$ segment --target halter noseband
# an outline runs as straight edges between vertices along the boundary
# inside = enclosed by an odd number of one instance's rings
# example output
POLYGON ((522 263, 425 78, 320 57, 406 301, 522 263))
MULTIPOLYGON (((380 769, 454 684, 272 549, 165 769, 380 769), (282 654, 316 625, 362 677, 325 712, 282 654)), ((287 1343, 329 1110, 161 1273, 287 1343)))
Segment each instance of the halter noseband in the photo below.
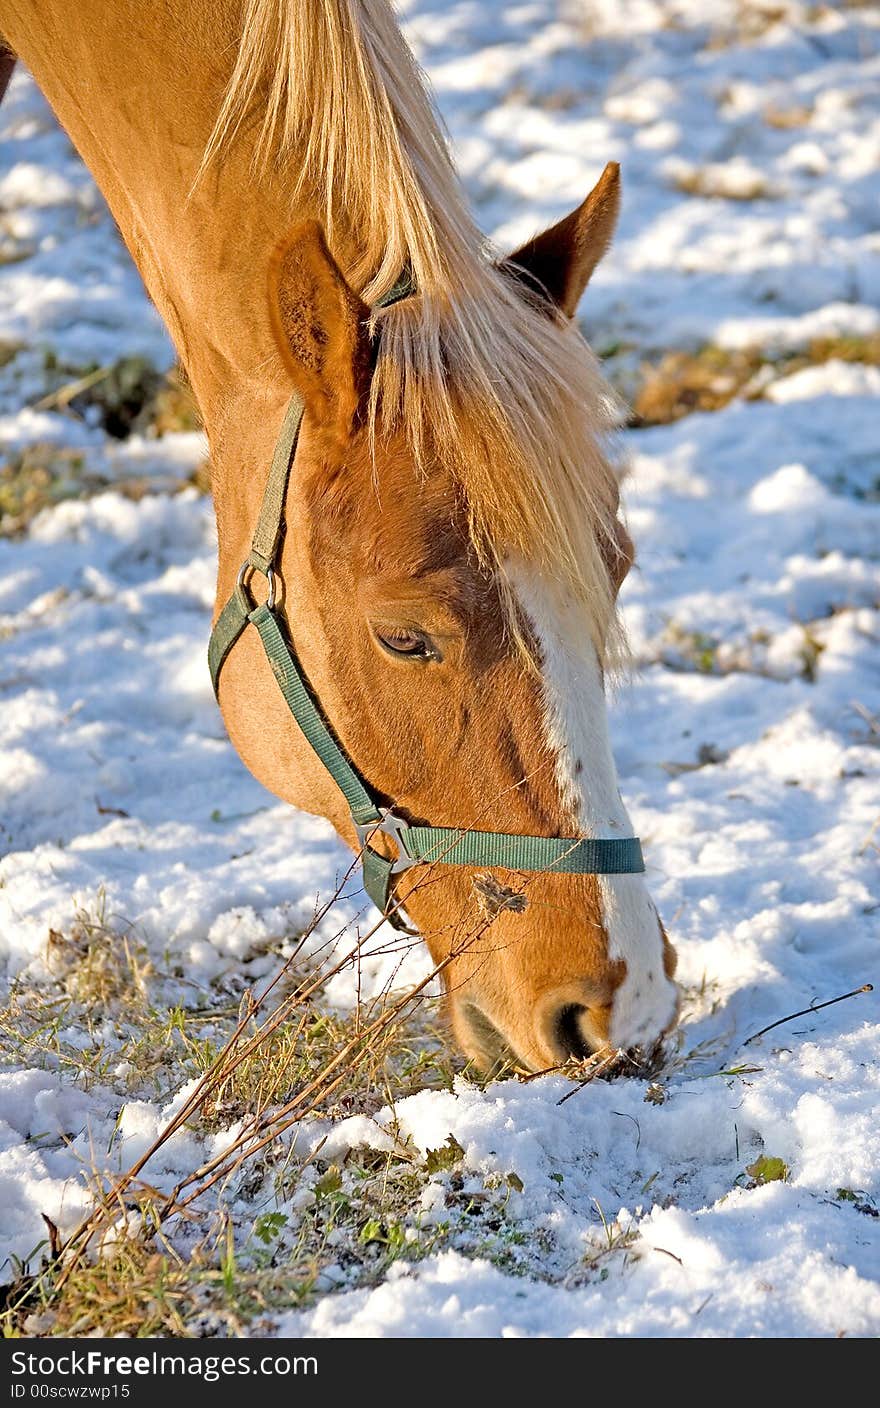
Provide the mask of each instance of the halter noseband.
MULTIPOLYGON (((284 632, 286 624, 275 612, 275 571, 287 489, 304 411, 303 400, 295 393, 289 403, 273 457, 251 550, 240 571, 234 590, 213 628, 209 645, 209 667, 216 696, 223 662, 249 624, 256 628, 275 678, 301 732, 345 796, 361 846, 364 887, 371 900, 396 928, 405 927, 396 910, 389 912, 394 878, 415 865, 436 863, 504 868, 511 871, 601 875, 642 873, 645 869, 639 838, 563 838, 476 831, 467 828, 415 826, 376 799, 323 716, 284 632), (267 579, 268 597, 264 604, 256 604, 247 587, 252 571, 267 579), (397 846, 397 857, 389 860, 369 845, 376 832, 391 838, 397 846)), ((392 301, 397 289, 383 303, 392 301)))

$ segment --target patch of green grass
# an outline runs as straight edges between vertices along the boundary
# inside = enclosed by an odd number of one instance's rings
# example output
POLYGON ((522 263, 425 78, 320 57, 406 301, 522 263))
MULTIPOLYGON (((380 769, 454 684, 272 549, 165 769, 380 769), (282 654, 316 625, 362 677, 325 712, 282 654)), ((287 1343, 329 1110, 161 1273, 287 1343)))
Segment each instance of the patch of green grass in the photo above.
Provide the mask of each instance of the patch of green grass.
POLYGON ((789 1176, 789 1167, 780 1157, 762 1155, 745 1168, 745 1174, 738 1177, 737 1182, 744 1182, 744 1186, 751 1189, 773 1182, 786 1182, 789 1176))
POLYGON ((719 672, 718 659, 719 640, 705 633, 687 629, 673 621, 668 624, 664 635, 669 647, 668 656, 665 663, 687 669, 694 669, 701 673, 712 674, 719 672))
MULTIPOLYGON (((651 657, 660 660, 670 670, 720 676, 741 673, 774 677, 776 671, 766 657, 773 638, 764 630, 753 631, 743 638, 725 642, 705 632, 685 627, 675 620, 669 620, 651 657)), ((821 621, 800 622, 801 639, 789 662, 781 662, 785 678, 797 673, 809 683, 815 683, 825 646, 821 621)), ((665 762, 661 765, 673 776, 726 761, 726 755, 709 744, 700 746, 696 763, 665 762)), ((832 616, 845 609, 832 606, 828 614, 832 616)))
POLYGON ((427 1150, 425 1162, 426 1171, 430 1174, 452 1168, 461 1162, 466 1152, 450 1132, 445 1143, 441 1148, 427 1150))
POLYGON ((856 1211, 873 1219, 880 1219, 880 1210, 877 1206, 875 1199, 863 1190, 856 1190, 846 1187, 840 1187, 836 1190, 835 1198, 838 1202, 851 1203, 856 1211))
POLYGON ((232 1335, 271 1327, 273 1315, 292 1306, 305 1306, 332 1289, 378 1285, 394 1261, 416 1262, 450 1244, 467 1255, 485 1257, 514 1274, 546 1275, 542 1259, 553 1243, 549 1234, 536 1233, 511 1212, 510 1200, 519 1176, 486 1176, 482 1181, 448 1169, 431 1174, 416 1150, 403 1146, 388 1152, 356 1147, 338 1161, 267 1162, 253 1182, 254 1202, 278 1199, 287 1210, 264 1206, 249 1223, 244 1217, 236 1230, 227 1211, 217 1213, 214 1231, 185 1252, 156 1226, 151 1192, 140 1197, 141 1232, 133 1226, 76 1265, 56 1293, 57 1272, 50 1269, 40 1279, 23 1273, 7 1290, 7 1308, 0 1316, 0 1330, 7 1335, 50 1336, 115 1335, 184 1337, 206 1333, 232 1335), (443 1211, 422 1212, 423 1194, 431 1181, 443 1188, 443 1211))
MULTIPOLYGON (((272 1142, 241 1169, 231 1204, 223 1192, 224 1244, 175 1250, 157 1229, 156 1191, 139 1180, 126 1193, 127 1217, 137 1208, 144 1231, 95 1257, 83 1257, 68 1275, 56 1265, 20 1267, 2 1324, 7 1334, 192 1334, 193 1316, 207 1315, 215 1333, 234 1334, 246 1320, 301 1301, 322 1267, 344 1265, 346 1280, 378 1279, 392 1259, 423 1256, 445 1233, 421 1227, 420 1195, 431 1175, 415 1152, 405 1147, 392 1131, 396 1152, 353 1151, 339 1167, 303 1162, 283 1139, 272 1142), (287 1205, 297 1198, 296 1216, 287 1205)), ((17 986, 0 1015, 0 1060, 57 1070, 81 1088, 109 1090, 122 1107, 131 1096, 165 1102, 178 1088, 214 1069, 217 1057, 237 1029, 248 1052, 210 1087, 187 1127, 199 1137, 273 1109, 317 1079, 376 1015, 377 1003, 347 1014, 324 1010, 315 994, 297 1005, 297 994, 315 981, 308 963, 290 966, 274 997, 292 1003, 292 1018, 272 1025, 272 1010, 259 1009, 242 1027, 242 1004, 230 1002, 223 984, 202 990, 198 1012, 166 999, 187 985, 158 969, 130 923, 110 914, 103 894, 94 903, 47 937, 44 979, 17 986)), ((450 1056, 435 1003, 426 1003, 370 1041, 366 1056, 321 1108, 331 1118, 370 1113, 422 1088, 449 1087, 461 1063, 450 1056)), ((107 1182, 96 1166, 91 1180, 102 1203, 107 1182)), ((192 1220, 174 1223, 186 1234, 192 1220)))

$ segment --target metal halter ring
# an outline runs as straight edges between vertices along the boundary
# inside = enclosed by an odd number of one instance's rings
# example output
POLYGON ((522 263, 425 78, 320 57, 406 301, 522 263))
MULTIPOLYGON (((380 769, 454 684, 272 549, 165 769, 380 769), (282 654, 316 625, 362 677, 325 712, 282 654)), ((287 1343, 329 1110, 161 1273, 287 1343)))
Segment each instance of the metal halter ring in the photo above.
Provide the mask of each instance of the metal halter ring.
POLYGON ((274 609, 276 600, 275 587, 275 577, 272 567, 268 566, 265 570, 256 567, 250 560, 246 559, 239 572, 237 579, 237 586, 244 589, 247 572, 256 570, 261 571, 266 578, 268 586, 268 595, 265 604, 270 611, 274 609))
POLYGON ((408 822, 388 808, 379 807, 380 816, 378 820, 372 820, 361 824, 351 817, 362 849, 368 849, 371 838, 377 833, 385 834, 397 844, 399 855, 392 863, 390 874, 396 875, 422 862, 408 850, 404 836, 410 829, 408 822))

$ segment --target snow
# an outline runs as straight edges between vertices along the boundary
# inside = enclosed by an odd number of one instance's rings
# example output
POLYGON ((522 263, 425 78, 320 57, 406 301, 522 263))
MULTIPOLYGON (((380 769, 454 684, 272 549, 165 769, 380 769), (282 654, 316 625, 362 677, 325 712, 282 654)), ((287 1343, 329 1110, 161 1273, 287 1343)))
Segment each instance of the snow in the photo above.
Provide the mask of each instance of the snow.
MULTIPOLYGON (((299 1143, 341 1161, 349 1149, 403 1147, 417 1160, 453 1135, 464 1150, 462 1197, 498 1199, 516 1242, 508 1262, 452 1215, 457 1185, 447 1169, 426 1177, 407 1224, 410 1239, 452 1224, 447 1240, 357 1286, 340 1256, 306 1308, 277 1315, 262 1333, 373 1336, 875 1336, 879 1327, 880 1030, 876 992, 802 1017, 744 1046, 744 1039, 781 1016, 878 979, 878 718, 880 714, 880 508, 876 435, 880 370, 841 348, 794 372, 774 363, 763 397, 628 434, 627 513, 640 556, 622 597, 639 668, 614 703, 612 722, 621 787, 645 848, 652 892, 677 944, 686 1000, 679 1048, 653 1096, 644 1080, 594 1082, 561 1105, 561 1078, 422 1091, 372 1114, 315 1122, 299 1143), (787 1163, 788 1180, 757 1185, 745 1170, 764 1153, 787 1163)), ((26 75, 17 73, 0 116, 0 397, 0 445, 6 456, 37 445, 79 451, 110 487, 43 510, 23 537, 0 539, 0 965, 14 997, 58 980, 48 931, 69 933, 77 914, 112 916, 151 958, 164 1004, 195 1010, 208 989, 231 996, 275 970, 271 941, 300 930, 349 865, 328 825, 279 805, 249 777, 225 737, 204 665, 216 558, 211 505, 185 482, 205 452, 200 435, 112 441, 98 426, 34 405, 51 388, 46 361, 73 370, 137 355, 164 369, 172 352, 100 197, 26 75), (135 502, 113 486, 143 475, 153 488, 135 502)), ((880 330, 880 8, 864 5, 675 0, 405 1, 398 8, 431 79, 483 228, 509 247, 581 199, 608 159, 622 162, 625 197, 620 233, 583 301, 583 323, 598 351, 637 362, 704 343, 761 349, 770 360, 825 339, 868 339, 880 330)), ((27 1258, 46 1233, 41 1213, 68 1231, 87 1208, 85 1176, 96 1160, 121 1169, 146 1146, 184 1095, 133 1081, 124 1033, 96 1007, 88 1027, 62 1033, 70 1052, 107 1039, 116 1063, 85 1079, 70 1062, 41 1067, 31 1049, 8 1049, 0 1079, 0 1258, 27 1258)), ((231 1137, 222 1130, 204 1138, 185 1130, 164 1148, 151 1175, 164 1188, 231 1137)), ((313 942, 327 942, 365 903, 355 881, 313 942)), ((379 953, 361 978, 375 991, 398 960, 379 953)), ((278 1204, 293 1221, 311 1197, 307 1171, 299 1190, 278 1204)), ((341 973, 330 997, 341 1008, 355 1000, 355 976, 341 973)), ((230 1194, 238 1231, 253 1225, 254 1205, 230 1194)), ((420 978, 426 958, 407 955, 400 980, 420 978)))

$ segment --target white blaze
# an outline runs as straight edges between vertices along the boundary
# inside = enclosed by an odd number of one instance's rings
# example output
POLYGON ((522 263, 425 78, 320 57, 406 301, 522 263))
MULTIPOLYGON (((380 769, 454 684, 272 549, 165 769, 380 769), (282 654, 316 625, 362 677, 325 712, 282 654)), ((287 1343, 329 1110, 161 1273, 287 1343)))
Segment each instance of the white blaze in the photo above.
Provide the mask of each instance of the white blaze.
MULTIPOLYGON (((558 780, 565 802, 573 808, 583 834, 590 837, 627 837, 635 834, 620 794, 610 742, 607 709, 601 671, 594 647, 576 613, 533 570, 520 566, 510 575, 520 602, 531 622, 543 653, 543 675, 548 743, 556 755, 558 780)), ((626 976, 614 995, 610 1035, 611 1045, 625 1047, 656 1039, 674 1015, 677 990, 664 974, 662 938, 657 914, 642 875, 597 876, 609 957, 626 961, 626 976)))

